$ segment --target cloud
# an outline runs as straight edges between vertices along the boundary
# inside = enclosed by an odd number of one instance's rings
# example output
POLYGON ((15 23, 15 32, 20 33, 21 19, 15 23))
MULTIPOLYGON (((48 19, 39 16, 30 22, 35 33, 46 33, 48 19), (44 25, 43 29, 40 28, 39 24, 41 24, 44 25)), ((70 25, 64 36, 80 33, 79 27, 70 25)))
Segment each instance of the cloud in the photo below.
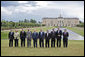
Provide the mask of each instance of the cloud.
POLYGON ((28 3, 28 1, 18 1, 18 3, 28 3))
POLYGON ((6 14, 7 15, 11 15, 12 13, 12 11, 10 11, 3 7, 1 7, 1 15, 6 14))
POLYGON ((34 1, 37 3, 35 4, 41 7, 47 7, 48 6, 48 2, 44 1, 34 1))
POLYGON ((17 6, 21 4, 17 3, 17 1, 1 1, 1 6, 4 7, 15 6, 17 6))
MULTIPOLYGON (((77 17, 81 20, 84 21, 84 2, 82 1, 12 1, 14 2, 10 1, 2 1, 1 4, 1 14, 3 15, 12 15, 10 16, 14 15, 18 15, 16 16, 20 15, 24 18, 25 15, 26 15, 27 19, 28 18, 27 15, 31 15, 30 18, 34 18, 34 15, 35 17, 38 16, 42 17, 40 19, 41 21, 43 17, 58 17, 60 13, 61 13, 63 17, 77 17), (25 14, 24 17, 23 14, 25 14)), ((38 18, 39 17, 37 17, 36 21, 38 18)), ((7 17, 11 18, 9 16, 7 17)), ((21 19, 20 17, 19 19, 21 19)))

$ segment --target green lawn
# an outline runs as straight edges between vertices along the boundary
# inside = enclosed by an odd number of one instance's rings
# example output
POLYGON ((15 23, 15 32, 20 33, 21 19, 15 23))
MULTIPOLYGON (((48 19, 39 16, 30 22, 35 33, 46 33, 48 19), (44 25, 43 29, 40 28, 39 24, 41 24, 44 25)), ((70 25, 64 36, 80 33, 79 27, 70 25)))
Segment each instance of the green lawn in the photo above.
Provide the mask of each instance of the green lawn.
MULTIPOLYGON (((33 41, 31 41, 32 43, 31 42, 32 46, 31 48, 27 48, 27 41, 26 43, 26 47, 21 48, 20 45, 20 39, 19 42, 19 47, 15 48, 16 47, 11 47, 11 48, 7 45, 9 45, 9 40, 2 40, 3 39, 7 39, 8 37, 8 32, 10 31, 1 31, 1 52, 1 56, 44 56, 42 55, 47 56, 84 56, 84 41, 82 40, 69 40, 69 44, 68 48, 63 48, 63 42, 61 48, 56 48, 58 47, 54 48, 39 48, 39 40, 38 43, 38 48, 33 48, 33 41)), ((70 27, 65 27, 67 28, 83 36, 84 36, 84 28, 70 27)), ((43 27, 42 28, 45 32, 47 29, 51 29, 56 27, 43 27)), ((34 29, 38 30, 36 31, 39 32, 41 28, 39 27, 40 28, 32 28, 31 31, 33 31, 34 29)), ((27 31, 27 29, 24 30, 27 31)), ((20 29, 19 32, 21 31, 20 29)))
MULTIPOLYGON (((58 48, 56 47, 56 48, 39 48, 39 41, 38 41, 38 48, 33 48, 33 42, 31 43, 32 44, 32 47, 31 48, 27 48, 27 42, 26 42, 26 47, 20 47, 20 40, 19 40, 19 47, 16 47, 16 48, 15 47, 11 47, 11 48, 8 45, 9 44, 9 41, 8 40, 1 40, 1 56, 84 56, 84 41, 83 40, 69 40, 69 45, 68 45, 68 48, 63 48, 63 45, 61 46, 61 48, 58 48)), ((62 43, 62 44, 64 44, 62 43)))

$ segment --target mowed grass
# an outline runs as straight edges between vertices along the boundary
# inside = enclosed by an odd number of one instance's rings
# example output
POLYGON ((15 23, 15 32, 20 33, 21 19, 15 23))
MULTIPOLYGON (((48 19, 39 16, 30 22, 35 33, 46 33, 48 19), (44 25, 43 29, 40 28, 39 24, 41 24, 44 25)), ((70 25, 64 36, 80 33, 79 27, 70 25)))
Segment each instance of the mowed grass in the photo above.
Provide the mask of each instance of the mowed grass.
POLYGON ((27 39, 25 43, 26 43, 26 47, 20 47, 20 39, 19 42, 19 47, 16 47, 12 46, 14 47, 9 47, 8 43, 9 45, 9 40, 1 40, 1 56, 84 56, 84 41, 82 40, 69 40, 68 43, 68 48, 63 48, 63 43, 62 41, 61 45, 62 43, 61 48, 56 48, 58 47, 53 48, 49 47, 51 48, 40 48, 39 45, 39 40, 38 43, 38 48, 33 48, 33 39, 31 42, 31 47, 29 48, 27 48, 27 39))
MULTIPOLYGON (((38 43, 38 48, 33 48, 33 41, 31 41, 32 43, 31 42, 32 46, 31 48, 27 48, 27 39, 26 42, 26 47, 20 47, 20 43, 21 43, 19 39, 19 47, 14 48, 16 47, 11 47, 10 49, 9 44, 9 40, 1 40, 1 56, 84 56, 84 41, 82 40, 69 40, 69 41, 68 45, 69 44, 68 48, 63 48, 63 42, 61 48, 56 48, 58 47, 54 48, 39 48, 39 40, 38 43)), ((68 27, 68 29, 69 29, 83 36, 84 36, 84 28, 72 27, 68 27)), ((9 31, 1 31, 1 39, 8 39, 8 35, 9 31)), ((38 28, 31 28, 32 33, 35 29, 38 31, 36 32, 39 32, 41 28, 39 26, 38 28)), ((45 32, 47 29, 51 29, 56 27, 43 27, 42 28, 45 32)), ((27 29, 23 29, 26 31, 27 31, 27 29)), ((15 29, 12 30, 15 31, 15 29)), ((20 29, 19 32, 21 31, 20 29)))

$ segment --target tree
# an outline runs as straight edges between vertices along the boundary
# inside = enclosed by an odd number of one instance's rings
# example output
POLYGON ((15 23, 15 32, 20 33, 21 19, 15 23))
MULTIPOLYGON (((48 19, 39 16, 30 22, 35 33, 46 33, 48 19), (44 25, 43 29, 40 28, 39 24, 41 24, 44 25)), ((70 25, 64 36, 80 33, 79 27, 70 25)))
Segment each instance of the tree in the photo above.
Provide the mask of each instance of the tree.
POLYGON ((29 23, 29 20, 25 19, 24 20, 25 23, 29 23))
POLYGON ((84 23, 83 22, 79 24, 78 23, 77 27, 84 27, 84 23))
POLYGON ((38 21, 39 24, 42 24, 40 23, 42 22, 38 21))
POLYGON ((15 22, 11 21, 10 22, 10 26, 14 27, 15 26, 15 22))
POLYGON ((32 23, 36 23, 36 20, 31 19, 30 22, 32 23))
POLYGON ((84 23, 81 21, 79 21, 79 23, 84 23))
POLYGON ((27 20, 25 18, 24 21, 25 22, 27 23, 27 20))

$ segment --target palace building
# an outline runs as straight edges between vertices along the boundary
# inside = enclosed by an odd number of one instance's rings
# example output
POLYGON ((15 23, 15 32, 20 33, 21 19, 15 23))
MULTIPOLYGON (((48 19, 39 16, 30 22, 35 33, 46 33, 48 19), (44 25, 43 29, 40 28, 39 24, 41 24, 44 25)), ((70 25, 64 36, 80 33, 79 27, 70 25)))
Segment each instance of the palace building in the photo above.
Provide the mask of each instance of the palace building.
POLYGON ((48 18, 48 17, 41 19, 43 20, 42 24, 45 24, 47 26, 68 26, 72 27, 78 25, 79 23, 79 18, 65 18, 61 17, 61 15, 60 13, 60 17, 56 18, 48 18))

